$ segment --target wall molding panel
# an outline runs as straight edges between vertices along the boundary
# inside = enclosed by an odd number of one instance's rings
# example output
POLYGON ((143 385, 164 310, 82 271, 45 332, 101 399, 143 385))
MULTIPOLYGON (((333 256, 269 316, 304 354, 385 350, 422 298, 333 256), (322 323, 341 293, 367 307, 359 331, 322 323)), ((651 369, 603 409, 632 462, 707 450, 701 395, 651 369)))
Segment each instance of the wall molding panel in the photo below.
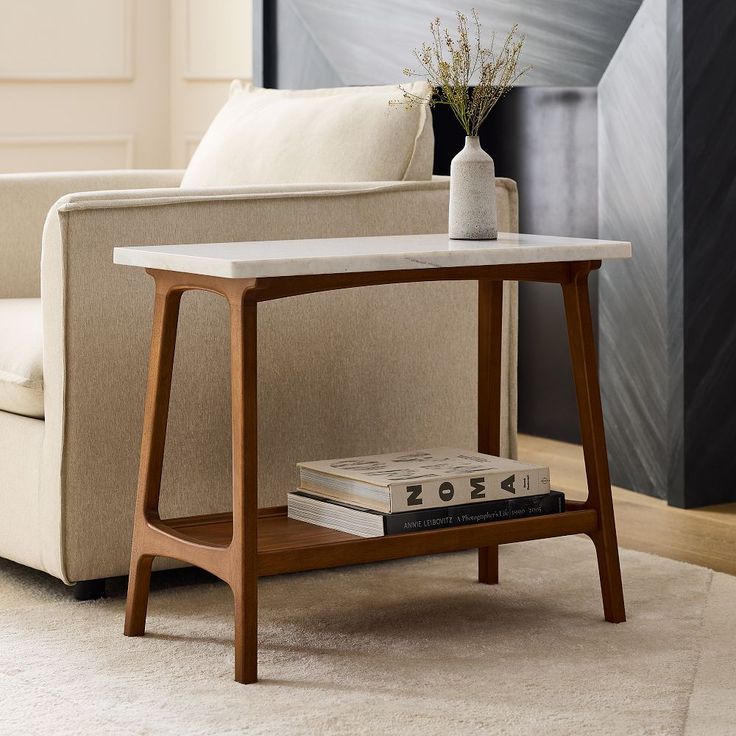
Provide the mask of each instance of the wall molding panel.
POLYGON ((63 4, 53 0, 0 0, 0 82, 80 82, 131 81, 134 76, 135 22, 135 0, 66 0, 63 4), (88 32, 80 32, 80 22, 84 19, 88 32), (33 28, 35 33, 29 33, 28 28, 33 28))
POLYGON ((25 171, 56 171, 63 170, 124 169, 133 167, 135 150, 135 138, 133 134, 116 135, 97 134, 89 135, 0 136, 0 172, 25 171))
POLYGON ((185 167, 214 117, 228 98, 230 82, 235 78, 248 82, 253 78, 252 0, 217 0, 216 4, 208 0, 172 0, 170 7, 171 48, 170 87, 170 165, 176 168, 185 167))
POLYGON ((0 169, 1 173, 116 168, 160 168, 184 166, 227 96, 230 79, 250 79, 252 75, 252 0, 67 0, 0 0, 0 169))

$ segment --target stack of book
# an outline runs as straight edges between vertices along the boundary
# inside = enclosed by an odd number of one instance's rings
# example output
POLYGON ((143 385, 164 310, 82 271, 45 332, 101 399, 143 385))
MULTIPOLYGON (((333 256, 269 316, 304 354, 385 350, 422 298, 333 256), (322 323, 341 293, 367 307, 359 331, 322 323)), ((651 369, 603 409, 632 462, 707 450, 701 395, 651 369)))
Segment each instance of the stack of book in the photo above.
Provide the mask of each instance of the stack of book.
POLYGON ((435 448, 404 453, 299 463, 299 488, 288 496, 288 518, 330 528, 362 537, 373 537, 564 512, 564 494, 550 490, 549 468, 470 451, 447 448, 435 448))

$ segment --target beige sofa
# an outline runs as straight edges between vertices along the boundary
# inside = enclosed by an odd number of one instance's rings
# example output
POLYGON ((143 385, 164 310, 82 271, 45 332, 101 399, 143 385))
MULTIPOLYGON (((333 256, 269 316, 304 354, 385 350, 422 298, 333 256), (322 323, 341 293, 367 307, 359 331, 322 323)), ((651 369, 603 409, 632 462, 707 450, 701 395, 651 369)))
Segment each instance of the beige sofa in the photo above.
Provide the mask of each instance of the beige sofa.
MULTIPOLYGON (((35 391, 43 418, 21 415, 18 402, 4 405, 0 389, 0 556, 45 571, 68 583, 121 575, 127 573, 150 328, 153 283, 142 271, 112 265, 114 245, 224 241, 446 231, 449 181, 383 183, 186 190, 178 188, 182 171, 120 171, 0 176, 0 353, 18 339, 42 360, 43 384, 16 380, 9 392, 35 391), (25 321, 12 316, 16 298, 38 298, 25 321)), ((294 480, 294 464, 300 460, 445 444, 473 447, 476 433, 476 286, 471 282, 376 287, 287 299, 259 305, 260 499, 262 506, 282 504, 294 480)), ((163 513, 176 516, 227 510, 229 506, 229 399, 225 303, 213 296, 189 293, 183 300, 163 485, 163 513)), ((515 452, 516 286, 508 284, 505 311, 503 451, 515 452)), ((499 179, 497 189, 500 230, 517 230, 516 184, 499 179)), ((15 380, 0 368, 0 380, 15 380)))

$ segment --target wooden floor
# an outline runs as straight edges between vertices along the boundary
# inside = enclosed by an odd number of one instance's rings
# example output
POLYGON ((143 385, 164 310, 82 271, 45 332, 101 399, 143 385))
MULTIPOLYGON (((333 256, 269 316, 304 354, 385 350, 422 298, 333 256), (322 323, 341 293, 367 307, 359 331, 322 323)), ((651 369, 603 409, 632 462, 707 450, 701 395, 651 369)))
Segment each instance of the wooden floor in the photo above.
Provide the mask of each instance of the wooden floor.
MULTIPOLYGON (((663 501, 621 488, 613 488, 613 494, 619 543, 621 547, 642 551, 719 570, 736 576, 736 503, 688 510, 670 507, 663 501)), ((571 499, 584 500, 586 488, 582 451, 580 446, 525 435, 519 435, 519 458, 548 465, 553 488, 564 491, 571 499)))

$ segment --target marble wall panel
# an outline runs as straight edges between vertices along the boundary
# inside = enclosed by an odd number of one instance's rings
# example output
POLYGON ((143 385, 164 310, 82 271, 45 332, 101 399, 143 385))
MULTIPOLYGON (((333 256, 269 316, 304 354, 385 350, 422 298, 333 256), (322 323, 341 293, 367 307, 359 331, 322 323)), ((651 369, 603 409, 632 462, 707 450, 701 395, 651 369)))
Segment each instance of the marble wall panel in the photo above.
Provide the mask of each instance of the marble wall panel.
POLYGON ((684 415, 683 249, 683 137, 682 0, 668 0, 667 15, 667 72, 668 206, 667 286, 668 300, 667 318, 668 324, 668 393, 667 438, 668 446, 667 469, 667 497, 669 502, 682 507, 684 500, 685 478, 684 415))
POLYGON ((600 78, 642 0, 585 0, 515 0, 478 0, 466 6, 445 0, 275 0, 278 17, 276 39, 279 61, 276 87, 311 87, 317 82, 312 64, 326 65, 345 85, 392 83, 401 79, 401 70, 411 62, 410 51, 427 39, 429 20, 438 15, 446 23, 453 23, 456 9, 470 10, 471 5, 478 10, 482 23, 488 28, 503 32, 517 22, 527 35, 524 59, 536 67, 523 83, 535 86, 594 86, 600 78), (310 48, 304 64, 295 51, 306 42, 310 48), (280 63, 284 55, 293 55, 291 63, 280 63))
POLYGON ((667 491, 668 431, 667 236, 668 216, 667 187, 666 0, 644 0, 598 86, 599 124, 599 237, 626 239, 634 243, 634 258, 629 261, 604 263, 599 279, 599 342, 602 394, 613 483, 665 498, 667 491))

